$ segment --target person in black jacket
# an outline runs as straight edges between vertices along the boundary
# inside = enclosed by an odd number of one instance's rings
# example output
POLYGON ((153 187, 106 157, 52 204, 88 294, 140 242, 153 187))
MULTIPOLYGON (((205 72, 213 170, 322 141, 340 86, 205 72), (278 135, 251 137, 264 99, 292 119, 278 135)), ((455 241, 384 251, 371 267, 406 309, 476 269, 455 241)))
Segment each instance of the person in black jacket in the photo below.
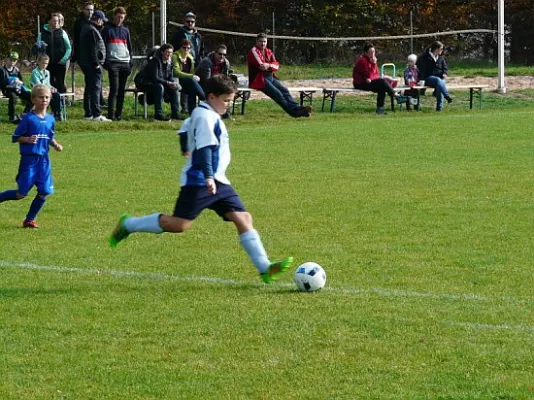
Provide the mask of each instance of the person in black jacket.
POLYGON ((417 67, 419 70, 419 79, 424 81, 425 86, 431 87, 435 89, 434 94, 437 100, 436 107, 436 111, 441 111, 443 108, 443 100, 446 99, 450 104, 453 100, 447 89, 445 81, 448 75, 448 67, 446 61, 442 56, 444 45, 439 41, 434 41, 431 45, 417 60, 417 67))
POLYGON ((179 113, 179 100, 178 95, 180 87, 179 83, 173 77, 173 65, 172 58, 174 50, 172 44, 163 44, 149 59, 147 65, 136 75, 134 80, 137 89, 144 92, 147 97, 147 104, 154 104, 155 114, 155 120, 162 121, 167 121, 170 119, 163 115, 162 105, 163 101, 171 103, 171 118, 176 120, 181 119, 179 113))
POLYGON ((71 62, 78 62, 78 53, 80 49, 80 43, 82 27, 85 25, 90 24, 90 20, 94 11, 94 3, 91 1, 84 3, 83 12, 79 14, 79 15, 75 22, 73 29, 73 42, 71 58, 71 62))
POLYGON ((78 58, 78 62, 84 75, 85 81, 84 99, 85 119, 97 121, 111 121, 101 114, 100 96, 102 87, 102 68, 106 58, 106 47, 101 35, 99 29, 107 19, 102 11, 96 9, 91 18, 91 23, 82 26, 80 39, 84 46, 79 49, 78 58))
POLYGON ((18 53, 12 50, 6 60, 6 65, 0 67, 0 89, 3 95, 8 96, 8 111, 10 122, 18 124, 20 120, 18 116, 15 115, 15 107, 18 96, 20 97, 25 104, 24 113, 28 113, 32 107, 30 90, 25 87, 23 83, 23 79, 19 69, 16 65, 18 61, 19 57, 18 53))

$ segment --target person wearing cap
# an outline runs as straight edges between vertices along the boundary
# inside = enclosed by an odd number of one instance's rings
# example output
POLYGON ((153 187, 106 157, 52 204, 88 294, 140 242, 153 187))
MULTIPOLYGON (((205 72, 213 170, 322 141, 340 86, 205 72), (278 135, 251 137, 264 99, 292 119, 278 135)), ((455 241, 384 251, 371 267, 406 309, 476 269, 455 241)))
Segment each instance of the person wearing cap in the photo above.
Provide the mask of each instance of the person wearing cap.
MULTIPOLYGON (((184 25, 177 30, 172 36, 171 43, 176 51, 181 48, 182 41, 185 39, 189 40, 191 43, 190 55, 191 55, 195 65, 199 65, 201 60, 204 55, 204 43, 202 37, 195 26, 196 22, 196 15, 191 12, 186 12, 184 19, 184 25)), ((182 92, 180 96, 180 100, 182 111, 187 111, 188 97, 186 93, 182 92)), ((192 110, 189 110, 190 113, 192 110)))
POLYGON ((10 122, 17 124, 20 120, 19 117, 15 115, 15 107, 18 96, 22 99, 25 104, 24 114, 32 110, 31 93, 24 85, 21 73, 18 67, 16 67, 19 57, 18 53, 12 50, 9 54, 5 65, 0 68, 0 89, 3 95, 8 98, 8 113, 10 122))
POLYGON ((102 32, 102 36, 106 46, 106 56, 105 67, 108 73, 110 88, 108 100, 108 118, 114 120, 121 120, 125 93, 126 84, 132 68, 132 59, 133 53, 131 39, 129 30, 123 23, 126 17, 126 11, 124 7, 117 7, 114 11, 113 21, 104 28, 102 32))
POLYGON ((78 56, 78 62, 81 68, 85 78, 84 101, 85 119, 97 121, 111 121, 101 113, 100 95, 102 88, 102 70, 106 57, 106 47, 99 30, 107 19, 104 13, 100 10, 95 10, 91 17, 91 23, 83 26, 80 39, 84 46, 80 50, 78 56))

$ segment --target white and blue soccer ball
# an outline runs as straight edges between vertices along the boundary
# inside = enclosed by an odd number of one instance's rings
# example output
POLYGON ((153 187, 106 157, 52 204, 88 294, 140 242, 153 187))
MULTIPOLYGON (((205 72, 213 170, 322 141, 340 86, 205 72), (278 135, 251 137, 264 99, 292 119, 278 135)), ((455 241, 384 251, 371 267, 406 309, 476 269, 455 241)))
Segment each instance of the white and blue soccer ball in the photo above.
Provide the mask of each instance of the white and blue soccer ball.
POLYGON ((326 273, 322 267, 318 264, 314 262, 306 262, 298 267, 295 273, 294 279, 297 286, 300 291, 305 292, 311 292, 316 291, 324 287, 326 280, 326 273))

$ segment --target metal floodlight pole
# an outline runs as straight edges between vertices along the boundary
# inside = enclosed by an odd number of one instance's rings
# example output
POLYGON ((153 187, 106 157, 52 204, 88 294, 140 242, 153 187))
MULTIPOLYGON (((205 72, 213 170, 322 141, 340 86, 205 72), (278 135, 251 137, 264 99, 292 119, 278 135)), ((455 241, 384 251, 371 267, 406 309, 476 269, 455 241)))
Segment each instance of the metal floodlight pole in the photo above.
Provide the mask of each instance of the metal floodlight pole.
POLYGON ((152 24, 152 48, 154 48, 156 44, 156 42, 155 35, 156 37, 155 30, 155 13, 153 10, 151 14, 152 24))
POLYGON ((498 0, 498 89, 497 87, 498 92, 502 94, 506 93, 504 69, 505 54, 504 51, 505 40, 504 11, 504 0, 498 0))
POLYGON ((167 4, 166 0, 161 0, 160 3, 160 34, 161 42, 162 44, 167 42, 167 4))
POLYGON ((414 11, 410 10, 410 37, 411 35, 410 42, 410 53, 412 54, 414 53, 413 44, 413 12, 414 11))

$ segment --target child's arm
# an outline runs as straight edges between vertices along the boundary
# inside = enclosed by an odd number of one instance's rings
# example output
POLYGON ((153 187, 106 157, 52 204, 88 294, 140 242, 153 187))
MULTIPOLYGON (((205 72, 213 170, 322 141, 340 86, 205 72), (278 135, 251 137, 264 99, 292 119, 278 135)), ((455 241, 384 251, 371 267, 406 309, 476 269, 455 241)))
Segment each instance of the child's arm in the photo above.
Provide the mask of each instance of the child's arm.
POLYGON ((50 142, 50 144, 56 151, 61 152, 63 150, 63 146, 54 139, 53 138, 50 142))

